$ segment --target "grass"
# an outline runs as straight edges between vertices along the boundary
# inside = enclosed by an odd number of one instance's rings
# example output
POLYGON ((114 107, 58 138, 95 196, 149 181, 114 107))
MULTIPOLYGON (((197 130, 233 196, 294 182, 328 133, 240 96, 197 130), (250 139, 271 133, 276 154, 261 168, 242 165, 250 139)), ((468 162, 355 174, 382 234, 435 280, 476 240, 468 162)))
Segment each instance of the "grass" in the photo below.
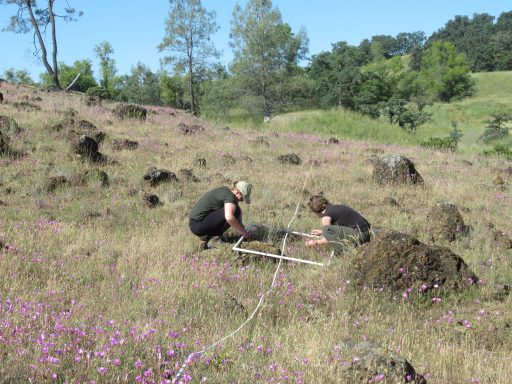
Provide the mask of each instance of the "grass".
MULTIPOLYGON (((245 223, 263 223, 275 227, 286 226, 300 207, 291 227, 304 233, 319 226, 318 220, 306 211, 303 187, 311 192, 324 191, 328 200, 353 206, 376 225, 407 232, 428 243, 428 210, 438 201, 450 201, 460 207, 465 223, 474 227, 470 237, 446 245, 463 258, 484 283, 479 289, 442 297, 440 303, 358 289, 350 273, 351 254, 335 259, 329 267, 318 268, 291 263, 281 265, 274 288, 253 320, 235 334, 189 365, 182 376, 183 382, 238 383, 258 382, 341 383, 340 368, 355 358, 339 349, 343 339, 367 340, 399 353, 432 383, 509 383, 512 378, 510 351, 512 347, 510 296, 501 301, 494 299, 495 286, 512 281, 511 251, 495 246, 491 225, 511 236, 510 162, 498 157, 484 157, 470 151, 442 153, 415 146, 415 138, 381 122, 363 119, 352 113, 337 111, 299 113, 275 118, 270 125, 228 129, 168 108, 152 107, 146 122, 119 120, 112 115, 113 105, 87 107, 81 95, 45 92, 3 83, 1 88, 7 102, 0 106, 0 114, 14 118, 24 130, 18 137, 11 137, 11 147, 25 153, 21 158, 0 157, 0 237, 0 342, 3 358, 0 364, 0 383, 25 382, 146 382, 169 382, 190 353, 210 346, 239 327, 271 285, 277 265, 263 260, 242 264, 230 250, 198 252, 199 241, 188 231, 188 210, 207 189, 245 178, 254 184, 252 208, 243 207, 245 223), (111 159, 105 164, 93 164, 74 157, 67 137, 72 126, 58 132, 50 128, 71 108, 107 134, 100 151, 111 159), (368 160, 382 152, 398 152, 412 159, 426 182, 426 188, 380 187, 372 182, 372 168, 368 160), (152 187, 144 183, 143 176, 151 166, 176 172, 189 168, 201 180, 198 184, 181 178, 178 182, 152 187), (65 185, 50 193, 43 191, 46 178, 53 176, 94 175, 98 169, 107 172, 111 186, 105 187, 93 176, 85 178, 85 182, 65 185), (40 111, 28 112, 14 108, 13 102, 40 95, 40 111), (138 140, 138 149, 117 151, 112 146, 114 139, 138 140), (297 153, 303 162, 297 166, 278 163, 276 157, 287 153, 297 153), (150 210, 143 201, 144 193, 156 193, 165 204, 150 210), (204 133, 182 135, 179 123, 204 126, 204 133), (382 202, 389 196, 400 202, 401 210, 382 202), (500 187, 492 182, 498 173, 506 182, 500 187), (198 156, 206 159, 206 168, 195 166, 198 156), (339 138, 340 144, 328 144, 329 137, 339 138)), ((294 256, 326 261, 329 253, 288 240, 289 252, 294 256)), ((472 129, 470 123, 462 126, 467 133, 472 129)))
MULTIPOLYGON (((263 130, 268 129, 283 132, 292 132, 367 141, 375 143, 410 145, 417 145, 423 140, 433 137, 446 137, 452 129, 452 122, 456 122, 463 135, 459 148, 461 152, 476 153, 481 153, 490 146, 482 143, 479 139, 494 114, 508 112, 512 107, 512 96, 510 92, 512 85, 512 71, 505 72, 477 73, 471 75, 475 82, 474 93, 471 97, 449 103, 436 103, 426 109, 431 115, 431 120, 419 127, 416 133, 410 134, 401 129, 398 125, 389 123, 384 117, 377 119, 372 119, 350 111, 339 109, 304 111, 284 114, 275 116, 268 125, 259 123, 263 130)), ((247 120, 232 119, 228 121, 231 126, 247 128, 247 120)), ((257 123, 252 122, 253 126, 257 123)))

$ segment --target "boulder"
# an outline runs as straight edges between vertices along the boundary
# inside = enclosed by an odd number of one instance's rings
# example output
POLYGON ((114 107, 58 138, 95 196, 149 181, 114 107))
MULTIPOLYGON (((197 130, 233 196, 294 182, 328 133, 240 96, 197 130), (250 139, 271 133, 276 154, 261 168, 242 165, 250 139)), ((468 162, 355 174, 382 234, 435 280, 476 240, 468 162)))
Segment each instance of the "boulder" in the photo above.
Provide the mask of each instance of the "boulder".
POLYGON ((447 248, 427 245, 410 235, 390 230, 383 230, 371 241, 359 247, 353 262, 354 278, 359 286, 365 286, 394 293, 399 292, 408 294, 434 292, 436 295, 445 290, 459 290, 478 284, 479 279, 470 269, 463 259, 447 248))
POLYGON ((278 161, 284 164, 289 164, 298 165, 301 163, 301 159, 300 158, 297 154, 293 153, 289 153, 291 154, 285 154, 278 157, 277 158, 278 161))
POLYGON ((410 184, 414 185, 419 184, 423 184, 423 179, 419 173, 415 168, 414 164, 407 158, 399 154, 387 153, 389 154, 384 154, 376 158, 373 162, 374 169, 373 170, 373 179, 380 184, 410 184))
POLYGON ((151 167, 144 176, 143 179, 147 182, 149 182, 151 186, 156 186, 164 182, 170 182, 178 180, 176 174, 170 171, 165 170, 161 169, 157 169, 156 167, 151 167))
POLYGON ((469 229, 465 224, 463 219, 456 205, 449 202, 438 202, 430 209, 427 215, 428 225, 428 231, 431 241, 445 240, 451 242, 457 239, 460 235, 468 233, 469 229))
POLYGON ((121 119, 130 118, 137 119, 142 121, 146 120, 147 113, 147 109, 143 107, 137 105, 131 104, 120 104, 114 109, 113 114, 117 117, 121 119))
POLYGON ((417 373, 413 367, 406 359, 391 351, 378 345, 367 342, 356 343, 350 340, 341 343, 338 347, 341 350, 342 358, 346 362, 338 367, 337 374, 341 377, 339 382, 355 384, 382 383, 399 384, 403 383, 418 384, 427 384, 426 379, 421 375, 417 373))

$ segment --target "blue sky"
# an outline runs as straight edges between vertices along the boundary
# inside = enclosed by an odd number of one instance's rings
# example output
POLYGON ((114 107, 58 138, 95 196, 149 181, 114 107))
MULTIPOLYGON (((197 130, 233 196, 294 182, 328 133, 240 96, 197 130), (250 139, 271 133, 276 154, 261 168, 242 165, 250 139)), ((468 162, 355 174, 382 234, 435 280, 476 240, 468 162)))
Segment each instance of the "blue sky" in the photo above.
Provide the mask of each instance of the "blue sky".
MULTIPOLYGON (((352 1, 330 0, 274 0, 274 4, 280 9, 284 21, 290 24, 294 33, 302 26, 306 29, 309 39, 309 55, 331 50, 331 44, 341 40, 357 46, 363 39, 380 34, 396 36, 400 32, 424 31, 428 37, 456 15, 471 16, 476 13, 487 13, 497 18, 502 12, 512 11, 512 2, 508 0, 432 0, 426 1, 404 0, 360 0, 352 1)), ((97 61, 93 52, 94 46, 106 40, 112 45, 119 74, 128 74, 132 66, 139 62, 146 64, 155 72, 160 68, 160 59, 165 55, 156 49, 165 34, 164 22, 170 9, 169 2, 165 0, 129 1, 112 0, 69 0, 70 5, 85 12, 78 22, 66 24, 60 21, 57 25, 59 60, 71 66, 75 60, 92 59, 94 71, 98 75, 97 61)), ((27 69, 35 81, 44 70, 43 65, 37 62, 30 53, 32 34, 23 35, 0 31, 0 76, 8 68, 27 69)), ((224 53, 220 60, 226 66, 233 58, 229 43, 229 35, 232 12, 237 0, 202 0, 206 9, 216 11, 219 30, 213 37, 214 45, 224 53)), ((14 6, 0 5, 0 27, 4 27, 15 10, 14 6)), ((58 0, 57 5, 62 4, 64 0, 58 0)), ((246 0, 238 0, 242 6, 246 0)))

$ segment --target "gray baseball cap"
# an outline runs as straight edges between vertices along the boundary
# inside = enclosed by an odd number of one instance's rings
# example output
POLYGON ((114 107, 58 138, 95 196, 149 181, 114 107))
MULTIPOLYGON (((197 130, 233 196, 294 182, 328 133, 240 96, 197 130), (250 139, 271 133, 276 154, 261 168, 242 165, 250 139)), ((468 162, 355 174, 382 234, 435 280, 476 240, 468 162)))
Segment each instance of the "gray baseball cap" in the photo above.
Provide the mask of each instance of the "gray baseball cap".
POLYGON ((249 183, 245 181, 238 181, 235 185, 236 189, 241 192, 244 198, 244 202, 247 204, 251 204, 250 195, 251 195, 252 185, 249 183))

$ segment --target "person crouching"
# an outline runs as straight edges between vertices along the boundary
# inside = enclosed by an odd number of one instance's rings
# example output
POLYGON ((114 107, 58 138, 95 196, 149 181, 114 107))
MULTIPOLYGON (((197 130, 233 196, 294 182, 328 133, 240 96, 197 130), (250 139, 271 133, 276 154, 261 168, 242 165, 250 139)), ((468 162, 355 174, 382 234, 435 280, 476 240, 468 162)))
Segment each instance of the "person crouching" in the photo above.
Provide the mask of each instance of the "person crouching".
POLYGON ((216 188, 204 194, 191 209, 189 216, 189 226, 192 233, 197 236, 202 238, 205 243, 204 248, 207 249, 213 247, 228 228, 232 227, 247 240, 250 238, 250 231, 247 231, 243 224, 242 217, 242 211, 239 204, 240 202, 251 203, 250 197, 252 189, 252 185, 245 181, 235 181, 231 188, 225 186, 216 188))

